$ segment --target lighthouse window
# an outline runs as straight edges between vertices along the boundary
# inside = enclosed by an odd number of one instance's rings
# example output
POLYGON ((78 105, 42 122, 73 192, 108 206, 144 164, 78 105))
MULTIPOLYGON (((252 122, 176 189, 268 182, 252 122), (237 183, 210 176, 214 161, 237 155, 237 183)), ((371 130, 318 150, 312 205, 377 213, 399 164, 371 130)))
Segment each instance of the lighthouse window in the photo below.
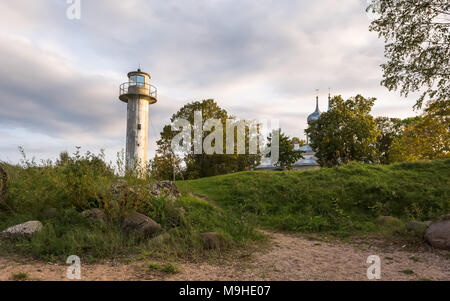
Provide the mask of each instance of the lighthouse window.
POLYGON ((140 75, 134 75, 130 77, 130 79, 131 85, 144 86, 145 84, 145 77, 140 75))
POLYGON ((138 130, 141 130, 142 128, 141 124, 138 124, 138 130))

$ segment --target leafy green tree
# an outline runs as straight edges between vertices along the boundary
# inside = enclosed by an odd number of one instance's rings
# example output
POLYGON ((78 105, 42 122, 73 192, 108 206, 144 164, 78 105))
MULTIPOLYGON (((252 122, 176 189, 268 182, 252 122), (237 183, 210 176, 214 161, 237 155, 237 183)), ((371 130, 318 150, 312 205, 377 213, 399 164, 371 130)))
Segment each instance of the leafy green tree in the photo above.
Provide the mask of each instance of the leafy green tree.
POLYGON ((161 138, 157 142, 157 150, 154 159, 150 160, 150 164, 151 176, 157 179, 164 180, 169 180, 167 179, 175 180, 183 177, 182 162, 181 158, 176 154, 173 151, 171 147, 171 141, 174 135, 171 130, 171 126, 166 125, 161 133, 161 138))
MULTIPOLYGON (((291 139, 290 137, 285 134, 279 128, 279 159, 275 166, 278 166, 284 169, 291 170, 293 164, 303 157, 302 152, 294 150, 294 145, 297 141, 301 146, 304 142, 304 140, 300 140, 299 138, 295 137, 291 139)), ((271 133, 268 138, 267 136, 268 144, 267 142, 268 147, 272 147, 272 142, 273 138, 271 133)), ((271 155, 271 151, 265 156, 270 157, 271 155)))
POLYGON ((298 144, 299 147, 301 147, 305 145, 306 145, 306 141, 303 139, 301 139, 297 137, 293 137, 292 139, 292 143, 295 145, 296 144, 298 144))
MULTIPOLYGON (((232 154, 226 154, 225 146, 226 144, 226 119, 236 119, 229 115, 227 111, 218 106, 213 99, 193 102, 185 105, 176 112, 171 118, 171 123, 179 119, 185 119, 193 126, 191 136, 194 137, 195 126, 194 121, 194 114, 197 110, 202 112, 203 123, 209 119, 219 119, 223 128, 223 154, 206 154, 204 151, 200 154, 194 154, 193 144, 190 153, 181 158, 173 154, 171 147, 172 140, 178 133, 171 130, 170 124, 165 126, 157 143, 158 147, 155 158, 152 162, 152 173, 162 179, 173 179, 173 172, 187 179, 192 179, 248 170, 260 163, 260 155, 249 155, 249 135, 246 133, 245 142, 245 154, 237 154, 237 150, 232 154)), ((215 127, 210 131, 203 131, 202 143, 209 134, 215 130, 215 127)), ((236 149, 236 133, 237 129, 235 127, 235 151, 236 149)))
POLYGON ((375 121, 377 129, 380 133, 377 139, 377 146, 379 155, 380 163, 387 164, 391 163, 389 155, 389 151, 395 138, 399 137, 401 135, 402 131, 400 124, 401 120, 400 118, 376 117, 375 121))
POLYGON ((425 110, 422 116, 416 122, 410 123, 406 126, 401 136, 396 138, 393 142, 389 155, 393 162, 414 161, 424 159, 441 159, 450 157, 450 121, 448 109, 444 112, 439 102, 431 102, 425 110))
POLYGON ((446 0, 372 0, 367 10, 378 17, 370 24, 370 30, 377 32, 385 41, 385 55, 388 63, 383 64, 384 77, 382 84, 390 90, 400 89, 400 93, 405 96, 412 92, 421 92, 420 96, 416 103, 415 107, 420 108, 425 100, 436 100, 442 103, 439 107, 442 109, 450 106, 450 1, 446 0))
POLYGON ((374 119, 370 114, 371 109, 374 104, 375 98, 364 98, 361 94, 346 100, 339 96, 332 98, 330 105, 330 110, 321 114, 318 120, 311 122, 306 132, 310 139, 310 145, 316 152, 316 156, 320 165, 326 167, 330 167, 347 163, 351 161, 355 161, 367 163, 373 163, 378 162, 377 149, 377 139, 379 135, 374 119))
POLYGON ((380 163, 385 164, 389 164, 394 162, 394 159, 392 157, 392 147, 394 144, 394 142, 401 138, 406 128, 417 123, 422 122, 422 116, 416 116, 403 119, 396 118, 380 117, 375 118, 377 129, 380 133, 377 139, 377 145, 380 163))

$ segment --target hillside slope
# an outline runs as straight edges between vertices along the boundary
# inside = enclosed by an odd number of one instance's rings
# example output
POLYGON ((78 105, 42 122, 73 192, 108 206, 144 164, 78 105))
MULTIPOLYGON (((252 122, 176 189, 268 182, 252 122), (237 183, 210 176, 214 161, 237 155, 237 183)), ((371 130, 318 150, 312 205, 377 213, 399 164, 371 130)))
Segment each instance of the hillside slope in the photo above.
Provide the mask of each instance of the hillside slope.
POLYGON ((177 184, 181 190, 205 196, 223 208, 227 208, 252 224, 268 229, 302 231, 332 231, 343 233, 354 231, 372 232, 377 230, 375 219, 379 216, 391 215, 403 220, 429 220, 450 212, 450 160, 436 160, 438 161, 396 164, 391 166, 351 164, 342 167, 309 171, 263 172, 257 171, 245 172, 195 180, 179 182, 177 184))

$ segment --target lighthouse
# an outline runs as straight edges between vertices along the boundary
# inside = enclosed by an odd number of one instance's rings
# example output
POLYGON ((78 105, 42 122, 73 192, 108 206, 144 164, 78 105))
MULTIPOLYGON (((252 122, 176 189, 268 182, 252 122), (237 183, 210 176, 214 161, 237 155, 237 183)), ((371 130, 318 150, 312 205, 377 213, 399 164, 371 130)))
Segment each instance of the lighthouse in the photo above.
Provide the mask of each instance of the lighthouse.
MULTIPOLYGON (((127 118, 126 141, 126 167, 127 171, 143 171, 146 166, 147 160, 148 139, 149 105, 157 102, 157 88, 150 84, 151 75, 139 69, 128 73, 128 81, 120 85, 120 90, 119 99, 127 104, 127 118)), ((142 172, 138 172, 141 176, 142 172)))

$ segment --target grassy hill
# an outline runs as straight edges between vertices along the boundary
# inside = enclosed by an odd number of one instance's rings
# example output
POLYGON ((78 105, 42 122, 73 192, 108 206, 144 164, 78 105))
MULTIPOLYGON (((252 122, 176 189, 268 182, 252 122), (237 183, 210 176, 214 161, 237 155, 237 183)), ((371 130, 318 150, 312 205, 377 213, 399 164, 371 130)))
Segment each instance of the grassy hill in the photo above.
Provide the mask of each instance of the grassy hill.
POLYGON ((319 232, 328 231, 343 235, 356 232, 376 232, 379 228, 376 222, 376 217, 390 215, 405 221, 412 220, 430 220, 450 211, 450 160, 441 161, 406 163, 387 166, 352 164, 336 168, 306 171, 263 172, 257 171, 245 172, 176 183, 181 190, 205 196, 223 208, 227 208, 252 225, 270 229, 310 232, 319 232))
POLYGON ((157 198, 150 196, 147 188, 152 179, 119 178, 98 158, 75 157, 64 165, 45 164, 41 166, 30 164, 19 166, 6 165, 9 191, 4 202, 0 204, 0 230, 31 220, 40 220, 45 229, 31 238, 0 242, 0 252, 31 255, 48 260, 65 260, 67 256, 75 254, 92 260, 137 254, 167 258, 192 258, 214 256, 214 250, 209 250, 202 240, 201 232, 218 232, 224 240, 225 249, 244 247, 264 239, 258 228, 277 230, 334 234, 344 238, 354 234, 383 234, 385 230, 392 234, 406 236, 405 223, 410 220, 430 220, 450 211, 450 160, 399 164, 389 166, 350 164, 343 167, 311 171, 271 172, 245 172, 195 180, 176 182, 184 196, 174 202, 161 197, 157 198), (122 214, 128 210, 135 210, 150 217, 163 226, 161 239, 141 240, 123 234, 120 227, 122 214), (103 224, 86 219, 79 213, 85 209, 103 207, 108 217, 108 222, 103 224), (118 180, 123 181, 137 193, 114 195, 111 188, 118 180), (399 218, 400 222, 392 227, 379 226, 376 221, 376 217, 389 215, 399 218))

